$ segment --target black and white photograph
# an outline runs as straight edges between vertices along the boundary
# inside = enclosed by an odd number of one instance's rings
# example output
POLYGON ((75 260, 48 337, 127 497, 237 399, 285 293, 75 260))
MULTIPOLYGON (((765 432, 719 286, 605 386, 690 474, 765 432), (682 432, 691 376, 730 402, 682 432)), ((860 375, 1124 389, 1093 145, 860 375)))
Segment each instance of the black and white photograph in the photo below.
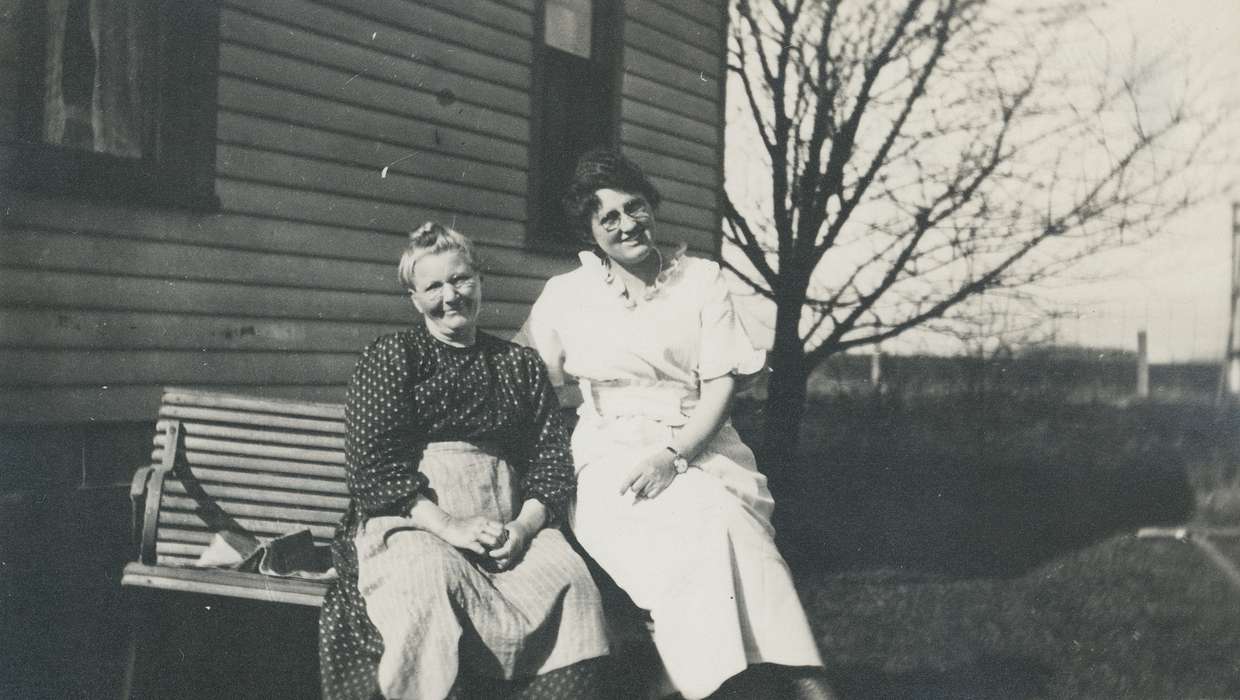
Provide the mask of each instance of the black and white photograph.
POLYGON ((768 700, 1240 698, 1240 4, 1234 0, 178 0, 0 0, 0 697, 18 700, 768 700))

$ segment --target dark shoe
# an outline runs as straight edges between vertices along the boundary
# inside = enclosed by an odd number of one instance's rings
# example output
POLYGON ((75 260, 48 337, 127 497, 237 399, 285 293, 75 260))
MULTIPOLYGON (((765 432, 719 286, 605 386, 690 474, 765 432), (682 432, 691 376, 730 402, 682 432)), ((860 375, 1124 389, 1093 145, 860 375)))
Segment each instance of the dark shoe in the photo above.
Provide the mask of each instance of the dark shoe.
POLYGON ((785 675, 789 693, 788 697, 792 700, 837 700, 837 696, 826 679, 824 672, 819 668, 787 667, 785 675))

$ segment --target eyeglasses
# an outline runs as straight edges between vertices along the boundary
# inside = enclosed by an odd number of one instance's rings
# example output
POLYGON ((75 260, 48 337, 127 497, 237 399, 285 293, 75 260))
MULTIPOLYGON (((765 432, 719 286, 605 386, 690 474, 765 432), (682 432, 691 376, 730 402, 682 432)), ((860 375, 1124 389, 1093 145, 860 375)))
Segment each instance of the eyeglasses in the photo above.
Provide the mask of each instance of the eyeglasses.
MULTIPOLYGON (((623 213, 632 220, 639 223, 647 223, 652 217, 652 212, 650 206, 644 198, 636 197, 627 201, 623 206, 623 213)), ((612 209, 599 218, 599 223, 608 233, 614 233, 620 229, 622 219, 620 210, 612 209)))
POLYGON ((445 288, 450 286, 458 296, 467 296, 473 292, 478 285, 479 277, 474 274, 461 274, 452 277, 447 282, 433 281, 423 289, 415 290, 415 293, 429 301, 437 302, 443 297, 445 288))

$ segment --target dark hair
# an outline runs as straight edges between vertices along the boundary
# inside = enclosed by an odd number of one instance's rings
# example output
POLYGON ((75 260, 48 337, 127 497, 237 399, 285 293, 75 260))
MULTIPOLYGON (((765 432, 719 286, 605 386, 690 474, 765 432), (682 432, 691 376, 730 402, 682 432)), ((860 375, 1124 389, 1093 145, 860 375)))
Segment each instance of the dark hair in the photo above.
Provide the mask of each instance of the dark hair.
POLYGON ((638 165, 611 147, 597 147, 586 152, 579 158, 570 182, 562 199, 562 205, 570 228, 587 241, 591 240, 590 219, 598 210, 600 202, 595 193, 601 189, 612 189, 629 193, 639 194, 644 197, 653 209, 657 209, 661 200, 661 195, 638 165))

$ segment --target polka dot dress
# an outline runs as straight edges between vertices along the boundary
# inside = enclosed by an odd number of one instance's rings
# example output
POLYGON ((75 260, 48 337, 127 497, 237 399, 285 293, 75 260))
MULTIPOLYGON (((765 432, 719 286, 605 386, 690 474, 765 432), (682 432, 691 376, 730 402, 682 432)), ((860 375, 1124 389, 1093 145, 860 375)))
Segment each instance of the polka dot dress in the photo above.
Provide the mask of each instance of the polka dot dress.
POLYGON ((556 397, 537 353, 480 332, 473 346, 458 348, 435 339, 421 323, 416 328, 379 338, 365 350, 351 377, 346 400, 346 439, 347 479, 352 499, 333 544, 334 562, 340 577, 327 593, 320 617, 320 660, 324 698, 379 698, 375 671, 383 650, 382 639, 368 617, 357 584, 357 560, 353 542, 359 524, 368 517, 406 514, 428 483, 418 469, 422 447, 428 442, 451 441, 487 442, 505 447, 509 463, 518 471, 522 497, 539 499, 556 518, 562 513, 575 488, 574 471, 556 397))

